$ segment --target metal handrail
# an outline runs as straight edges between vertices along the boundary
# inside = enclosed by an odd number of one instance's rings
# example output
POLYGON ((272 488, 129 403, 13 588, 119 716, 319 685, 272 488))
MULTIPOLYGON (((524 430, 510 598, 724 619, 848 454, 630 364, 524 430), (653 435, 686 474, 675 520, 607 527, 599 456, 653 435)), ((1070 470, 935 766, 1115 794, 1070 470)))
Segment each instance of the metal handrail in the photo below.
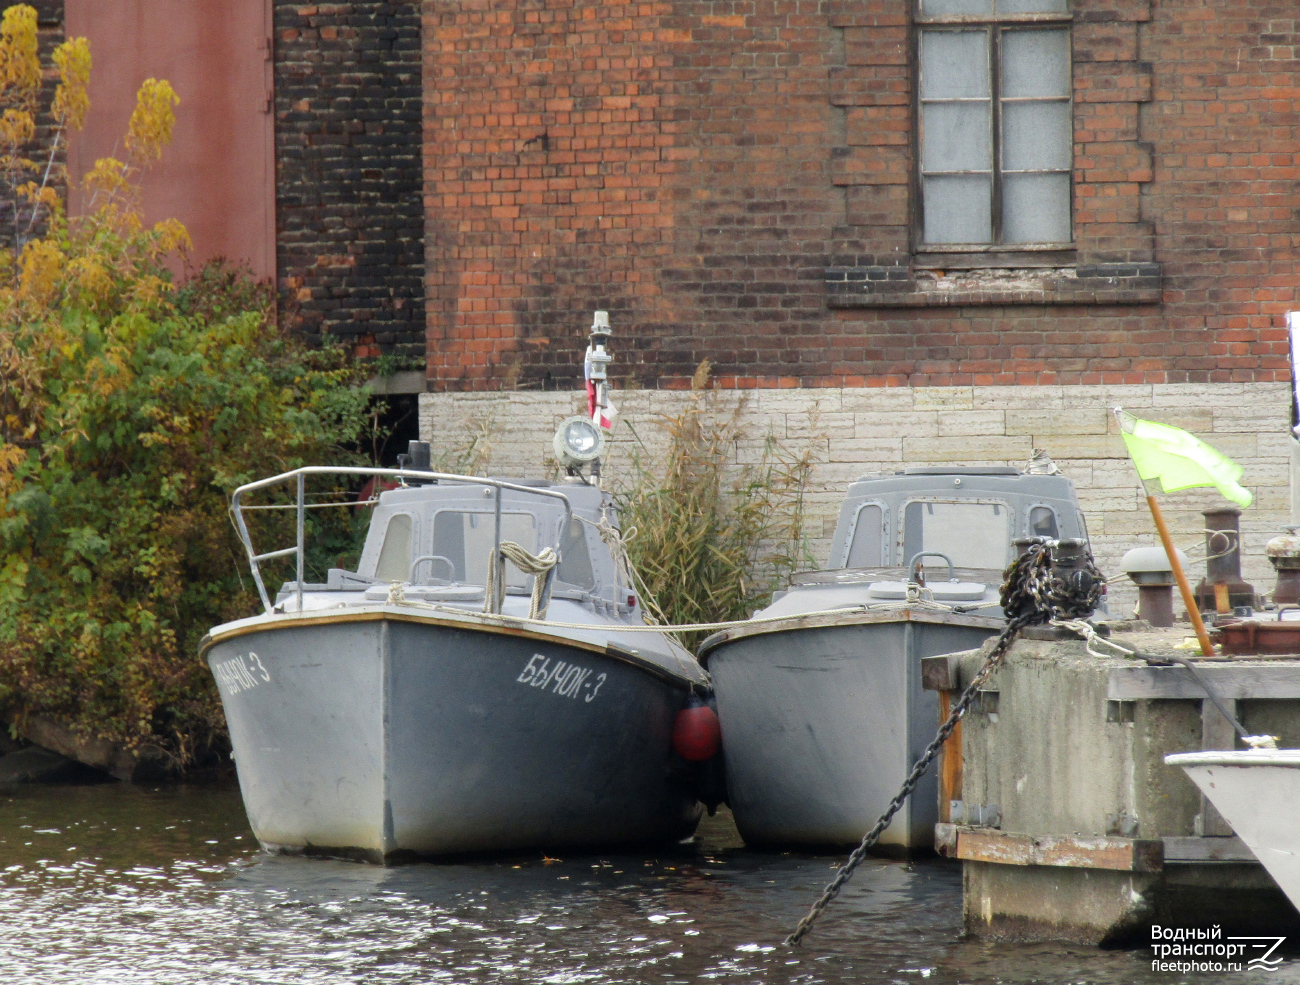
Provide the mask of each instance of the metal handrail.
POLYGON ((935 557, 943 559, 948 565, 949 582, 956 581, 953 562, 947 554, 935 551, 923 551, 914 554, 908 563, 909 578, 915 580, 918 572, 917 563, 922 557, 935 557))
MULTIPOLYGON (((455 580, 456 569, 454 564, 448 557, 441 555, 422 555, 415 558, 410 567, 409 578, 409 582, 413 584, 415 583, 416 572, 420 564, 427 562, 443 561, 451 571, 450 580, 455 580)), ((431 563, 431 572, 430 577, 435 577, 431 563)))
POLYGON ((308 476, 331 475, 374 476, 399 479, 433 480, 471 485, 487 485, 498 490, 495 499, 494 557, 499 553, 501 538, 501 489, 560 500, 564 508, 565 517, 557 532, 555 548, 559 550, 562 533, 572 519, 572 508, 567 495, 557 490, 515 484, 497 479, 405 469, 354 467, 305 466, 285 473, 242 485, 232 493, 230 510, 245 549, 264 610, 270 613, 272 605, 260 572, 259 562, 296 554, 297 601, 298 611, 302 612, 305 553, 305 481, 308 476), (242 511, 251 508, 241 505, 241 499, 248 493, 285 482, 296 478, 296 543, 293 547, 261 554, 256 554, 242 511))

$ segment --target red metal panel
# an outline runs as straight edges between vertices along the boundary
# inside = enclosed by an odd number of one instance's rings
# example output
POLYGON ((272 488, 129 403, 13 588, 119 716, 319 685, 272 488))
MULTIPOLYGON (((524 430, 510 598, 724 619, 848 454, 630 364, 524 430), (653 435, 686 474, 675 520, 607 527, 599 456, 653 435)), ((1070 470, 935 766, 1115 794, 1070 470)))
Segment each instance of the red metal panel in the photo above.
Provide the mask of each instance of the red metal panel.
POLYGON ((69 142, 70 212, 75 215, 88 205, 80 180, 99 157, 124 155, 122 142, 140 83, 148 77, 168 79, 181 100, 172 144, 144 180, 144 210, 147 223, 174 216, 186 224, 194 241, 193 265, 217 256, 249 264, 257 278, 273 280, 276 274, 274 141, 271 69, 271 0, 66 0, 66 35, 88 37, 92 53, 91 108, 85 129, 69 142))

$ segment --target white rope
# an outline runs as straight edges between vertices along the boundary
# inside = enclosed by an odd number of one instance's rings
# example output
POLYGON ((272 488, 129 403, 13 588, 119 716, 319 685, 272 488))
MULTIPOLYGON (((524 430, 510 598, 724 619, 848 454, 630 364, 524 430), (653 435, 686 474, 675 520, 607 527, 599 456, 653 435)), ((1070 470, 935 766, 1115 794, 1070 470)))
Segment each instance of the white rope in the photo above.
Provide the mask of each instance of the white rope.
MULTIPOLYGON (((628 577, 642 604, 643 612, 648 612, 650 622, 666 627, 670 621, 657 604, 657 600, 644 581, 631 561, 626 544, 635 538, 639 528, 634 526, 625 533, 617 529, 609 520, 607 509, 602 507, 601 519, 595 523, 575 514, 575 518, 594 527, 603 541, 609 548, 628 577)), ((675 635, 676 630, 664 630, 675 635)))
POLYGON ((499 545, 499 555, 490 552, 484 606, 484 612, 492 614, 494 601, 499 602, 498 595, 504 591, 504 567, 500 559, 509 559, 521 572, 534 576, 529 615, 529 620, 542 620, 545 614, 543 598, 548 579, 543 577, 555 567, 559 559, 554 549, 546 547, 537 555, 533 555, 516 542, 502 541, 499 545))
MULTIPOLYGON (((716 631, 828 616, 849 615, 892 612, 918 608, 956 613, 958 607, 925 601, 918 603, 895 602, 878 604, 862 604, 776 616, 757 617, 744 620, 668 625, 600 624, 552 621, 544 618, 517 616, 501 613, 480 613, 513 623, 534 622, 547 628, 588 630, 615 629, 619 632, 643 632, 665 634, 694 631, 716 631)), ((467 609, 444 603, 431 603, 404 598, 392 604, 440 610, 448 613, 467 614, 467 609)))
POLYGON ((1115 655, 1115 653, 1108 654, 1099 652, 1093 649, 1094 642, 1098 641, 1105 645, 1110 647, 1121 656, 1128 658, 1136 657, 1138 653, 1137 649, 1130 648, 1097 633, 1094 627, 1088 622, 1081 620, 1053 619, 1051 625, 1067 629, 1076 633, 1084 638, 1086 652, 1091 656, 1098 658, 1104 658, 1115 655))

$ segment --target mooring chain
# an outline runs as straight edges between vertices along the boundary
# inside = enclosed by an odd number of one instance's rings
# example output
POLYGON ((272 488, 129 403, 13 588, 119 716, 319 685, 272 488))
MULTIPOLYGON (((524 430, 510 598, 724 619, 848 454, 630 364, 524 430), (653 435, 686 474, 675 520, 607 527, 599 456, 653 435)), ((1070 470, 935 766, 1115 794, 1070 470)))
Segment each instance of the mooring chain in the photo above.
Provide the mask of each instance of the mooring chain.
POLYGON ((1045 623, 1053 619, 1081 619, 1090 614, 1099 602, 1104 579, 1088 555, 1083 570, 1084 578, 1059 579, 1053 574, 1051 542, 1036 539, 1007 569, 999 600, 1009 620, 979 670, 962 692, 947 719, 911 770, 899 791, 786 941, 787 945, 797 945, 852 875, 924 775, 989 676, 998 668, 1021 630, 1027 626, 1045 623))

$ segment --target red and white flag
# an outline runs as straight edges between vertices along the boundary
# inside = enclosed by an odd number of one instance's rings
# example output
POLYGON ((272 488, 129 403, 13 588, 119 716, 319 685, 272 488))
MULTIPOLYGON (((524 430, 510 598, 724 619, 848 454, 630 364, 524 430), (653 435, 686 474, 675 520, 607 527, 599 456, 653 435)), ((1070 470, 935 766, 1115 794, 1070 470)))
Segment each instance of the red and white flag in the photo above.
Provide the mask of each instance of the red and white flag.
POLYGON ((607 430, 612 430, 614 419, 619 412, 608 396, 607 386, 597 384, 592 378, 591 348, 589 345, 584 358, 584 378, 588 399, 588 414, 594 423, 607 430), (600 406, 603 397, 603 407, 600 406))

